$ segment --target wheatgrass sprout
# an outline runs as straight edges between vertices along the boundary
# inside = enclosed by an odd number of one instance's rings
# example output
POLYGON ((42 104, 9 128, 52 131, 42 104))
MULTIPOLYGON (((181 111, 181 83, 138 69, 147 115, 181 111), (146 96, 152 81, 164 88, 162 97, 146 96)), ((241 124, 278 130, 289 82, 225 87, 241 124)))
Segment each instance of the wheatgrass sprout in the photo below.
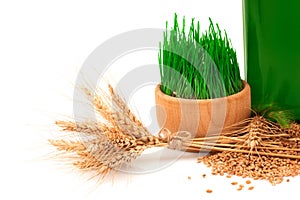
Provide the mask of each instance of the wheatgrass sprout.
POLYGON ((218 25, 213 23, 211 19, 209 29, 202 34, 200 31, 200 22, 195 23, 193 18, 188 33, 185 32, 185 18, 183 18, 182 24, 182 28, 180 28, 178 23, 177 14, 174 15, 174 26, 168 31, 168 21, 166 24, 166 31, 164 32, 163 39, 159 46, 159 53, 158 57, 161 80, 161 90, 166 94, 172 96, 176 93, 176 97, 191 99, 212 99, 231 95, 240 92, 243 88, 243 84, 240 76, 239 65, 237 61, 237 56, 227 35, 226 30, 223 34, 218 25), (178 76, 173 76, 175 72, 179 73, 182 77, 178 76), (208 84, 214 87, 212 88, 208 88, 208 84), (187 88, 186 83, 191 86, 187 88))

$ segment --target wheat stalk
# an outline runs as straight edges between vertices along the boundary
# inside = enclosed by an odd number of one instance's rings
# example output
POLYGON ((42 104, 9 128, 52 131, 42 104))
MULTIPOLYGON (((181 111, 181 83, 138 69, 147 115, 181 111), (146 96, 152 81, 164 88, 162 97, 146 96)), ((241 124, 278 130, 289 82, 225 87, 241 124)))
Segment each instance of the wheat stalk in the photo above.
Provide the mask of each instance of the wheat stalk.
POLYGON ((111 85, 108 85, 113 104, 114 112, 112 113, 112 117, 117 126, 121 129, 127 134, 137 138, 139 138, 151 135, 151 134, 143 125, 139 119, 135 116, 121 97, 116 93, 111 85))
POLYGON ((212 135, 205 138, 196 138, 188 142, 184 143, 184 145, 188 150, 195 151, 205 150, 220 151, 224 151, 242 153, 258 155, 263 155, 277 157, 287 158, 300 159, 300 146, 294 147, 286 147, 285 141, 299 140, 300 132, 300 126, 297 124, 292 124, 290 128, 283 129, 278 124, 268 121, 264 117, 260 116, 255 116, 239 123, 227 129, 229 131, 224 133, 220 136, 216 136, 212 135))
POLYGON ((95 110, 105 121, 91 121, 89 120, 81 122, 63 121, 56 121, 56 125, 60 127, 62 131, 70 132, 69 138, 61 140, 49 140, 50 144, 56 147, 58 151, 63 152, 73 160, 73 164, 81 170, 96 171, 98 175, 104 177, 111 172, 129 164, 135 159, 142 154, 145 149, 153 147, 167 147, 175 149, 194 151, 206 150, 210 151, 240 153, 251 155, 263 155, 273 157, 300 159, 300 147, 297 146, 300 139, 300 126, 297 124, 292 124, 290 128, 281 128, 278 124, 271 122, 260 116, 255 116, 225 129, 225 132, 220 135, 218 133, 212 134, 204 138, 190 138, 186 137, 186 132, 171 133, 167 130, 163 129, 158 136, 154 136, 146 129, 138 118, 134 115, 121 97, 120 97, 109 84, 109 95, 102 90, 100 90, 93 95, 86 87, 84 90, 88 98, 92 103, 95 110), (295 145, 290 146, 293 142, 295 145), (77 133, 80 133, 80 138, 77 133), (75 159, 73 155, 76 155, 75 159))
POLYGON ((165 139, 157 137, 151 134, 131 111, 123 100, 113 89, 109 84, 109 95, 100 89, 93 94, 91 91, 86 88, 83 89, 87 97, 91 102, 95 110, 106 121, 85 121, 81 122, 63 121, 56 121, 56 125, 60 127, 62 131, 70 132, 69 138, 62 140, 49 140, 50 144, 56 147, 58 151, 62 151, 68 154, 74 154, 78 156, 73 163, 75 166, 83 170, 95 170, 99 174, 106 176, 110 171, 119 169, 123 166, 128 164, 142 154, 143 151, 148 148, 160 146, 167 146, 168 144, 165 139), (81 140, 78 140, 78 137, 74 137, 74 133, 81 133, 81 140))

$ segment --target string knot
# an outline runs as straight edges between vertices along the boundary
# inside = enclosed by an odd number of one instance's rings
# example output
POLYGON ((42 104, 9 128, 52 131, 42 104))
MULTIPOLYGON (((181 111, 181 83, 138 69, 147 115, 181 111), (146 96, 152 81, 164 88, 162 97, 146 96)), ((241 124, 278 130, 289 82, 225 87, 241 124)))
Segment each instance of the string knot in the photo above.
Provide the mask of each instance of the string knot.
POLYGON ((169 129, 165 128, 162 128, 159 133, 158 135, 160 139, 161 139, 165 142, 168 143, 168 148, 177 150, 181 150, 183 147, 183 143, 189 141, 192 137, 191 133, 187 131, 180 131, 174 132, 172 133, 169 129))

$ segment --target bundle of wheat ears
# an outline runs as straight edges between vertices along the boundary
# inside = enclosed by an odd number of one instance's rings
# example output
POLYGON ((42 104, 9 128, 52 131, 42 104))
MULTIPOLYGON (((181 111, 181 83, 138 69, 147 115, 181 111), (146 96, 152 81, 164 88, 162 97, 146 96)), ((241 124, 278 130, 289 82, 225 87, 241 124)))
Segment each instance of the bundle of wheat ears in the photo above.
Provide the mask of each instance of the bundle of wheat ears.
POLYGON ((97 175, 104 177, 110 172, 128 164, 142 154, 145 149, 155 147, 167 147, 172 149, 193 151, 208 150, 212 152, 231 152, 256 156, 273 157, 293 159, 300 159, 300 126, 297 124, 293 124, 288 128, 282 128, 278 124, 268 121, 263 117, 257 115, 231 127, 221 135, 217 134, 211 134, 204 138, 191 138, 190 133, 182 131, 175 133, 170 133, 167 129, 162 129, 157 136, 153 135, 145 128, 141 122, 131 111, 124 101, 114 90, 110 85, 108 85, 109 93, 102 90, 93 93, 85 87, 84 91, 96 111, 105 120, 76 122, 74 121, 56 121, 56 125, 60 127, 63 131, 70 132, 67 138, 58 140, 49 140, 50 144, 54 146, 72 159, 72 163, 81 170, 95 171, 97 175), (80 139, 77 138, 80 133, 80 139))

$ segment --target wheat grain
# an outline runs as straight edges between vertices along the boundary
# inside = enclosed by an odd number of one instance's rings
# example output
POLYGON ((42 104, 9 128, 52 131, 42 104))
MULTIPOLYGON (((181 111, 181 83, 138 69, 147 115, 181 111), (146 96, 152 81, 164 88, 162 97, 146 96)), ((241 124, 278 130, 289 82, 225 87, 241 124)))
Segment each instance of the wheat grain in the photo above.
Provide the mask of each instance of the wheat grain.
POLYGON ((254 186, 251 186, 247 189, 249 190, 253 190, 254 188, 254 186))

